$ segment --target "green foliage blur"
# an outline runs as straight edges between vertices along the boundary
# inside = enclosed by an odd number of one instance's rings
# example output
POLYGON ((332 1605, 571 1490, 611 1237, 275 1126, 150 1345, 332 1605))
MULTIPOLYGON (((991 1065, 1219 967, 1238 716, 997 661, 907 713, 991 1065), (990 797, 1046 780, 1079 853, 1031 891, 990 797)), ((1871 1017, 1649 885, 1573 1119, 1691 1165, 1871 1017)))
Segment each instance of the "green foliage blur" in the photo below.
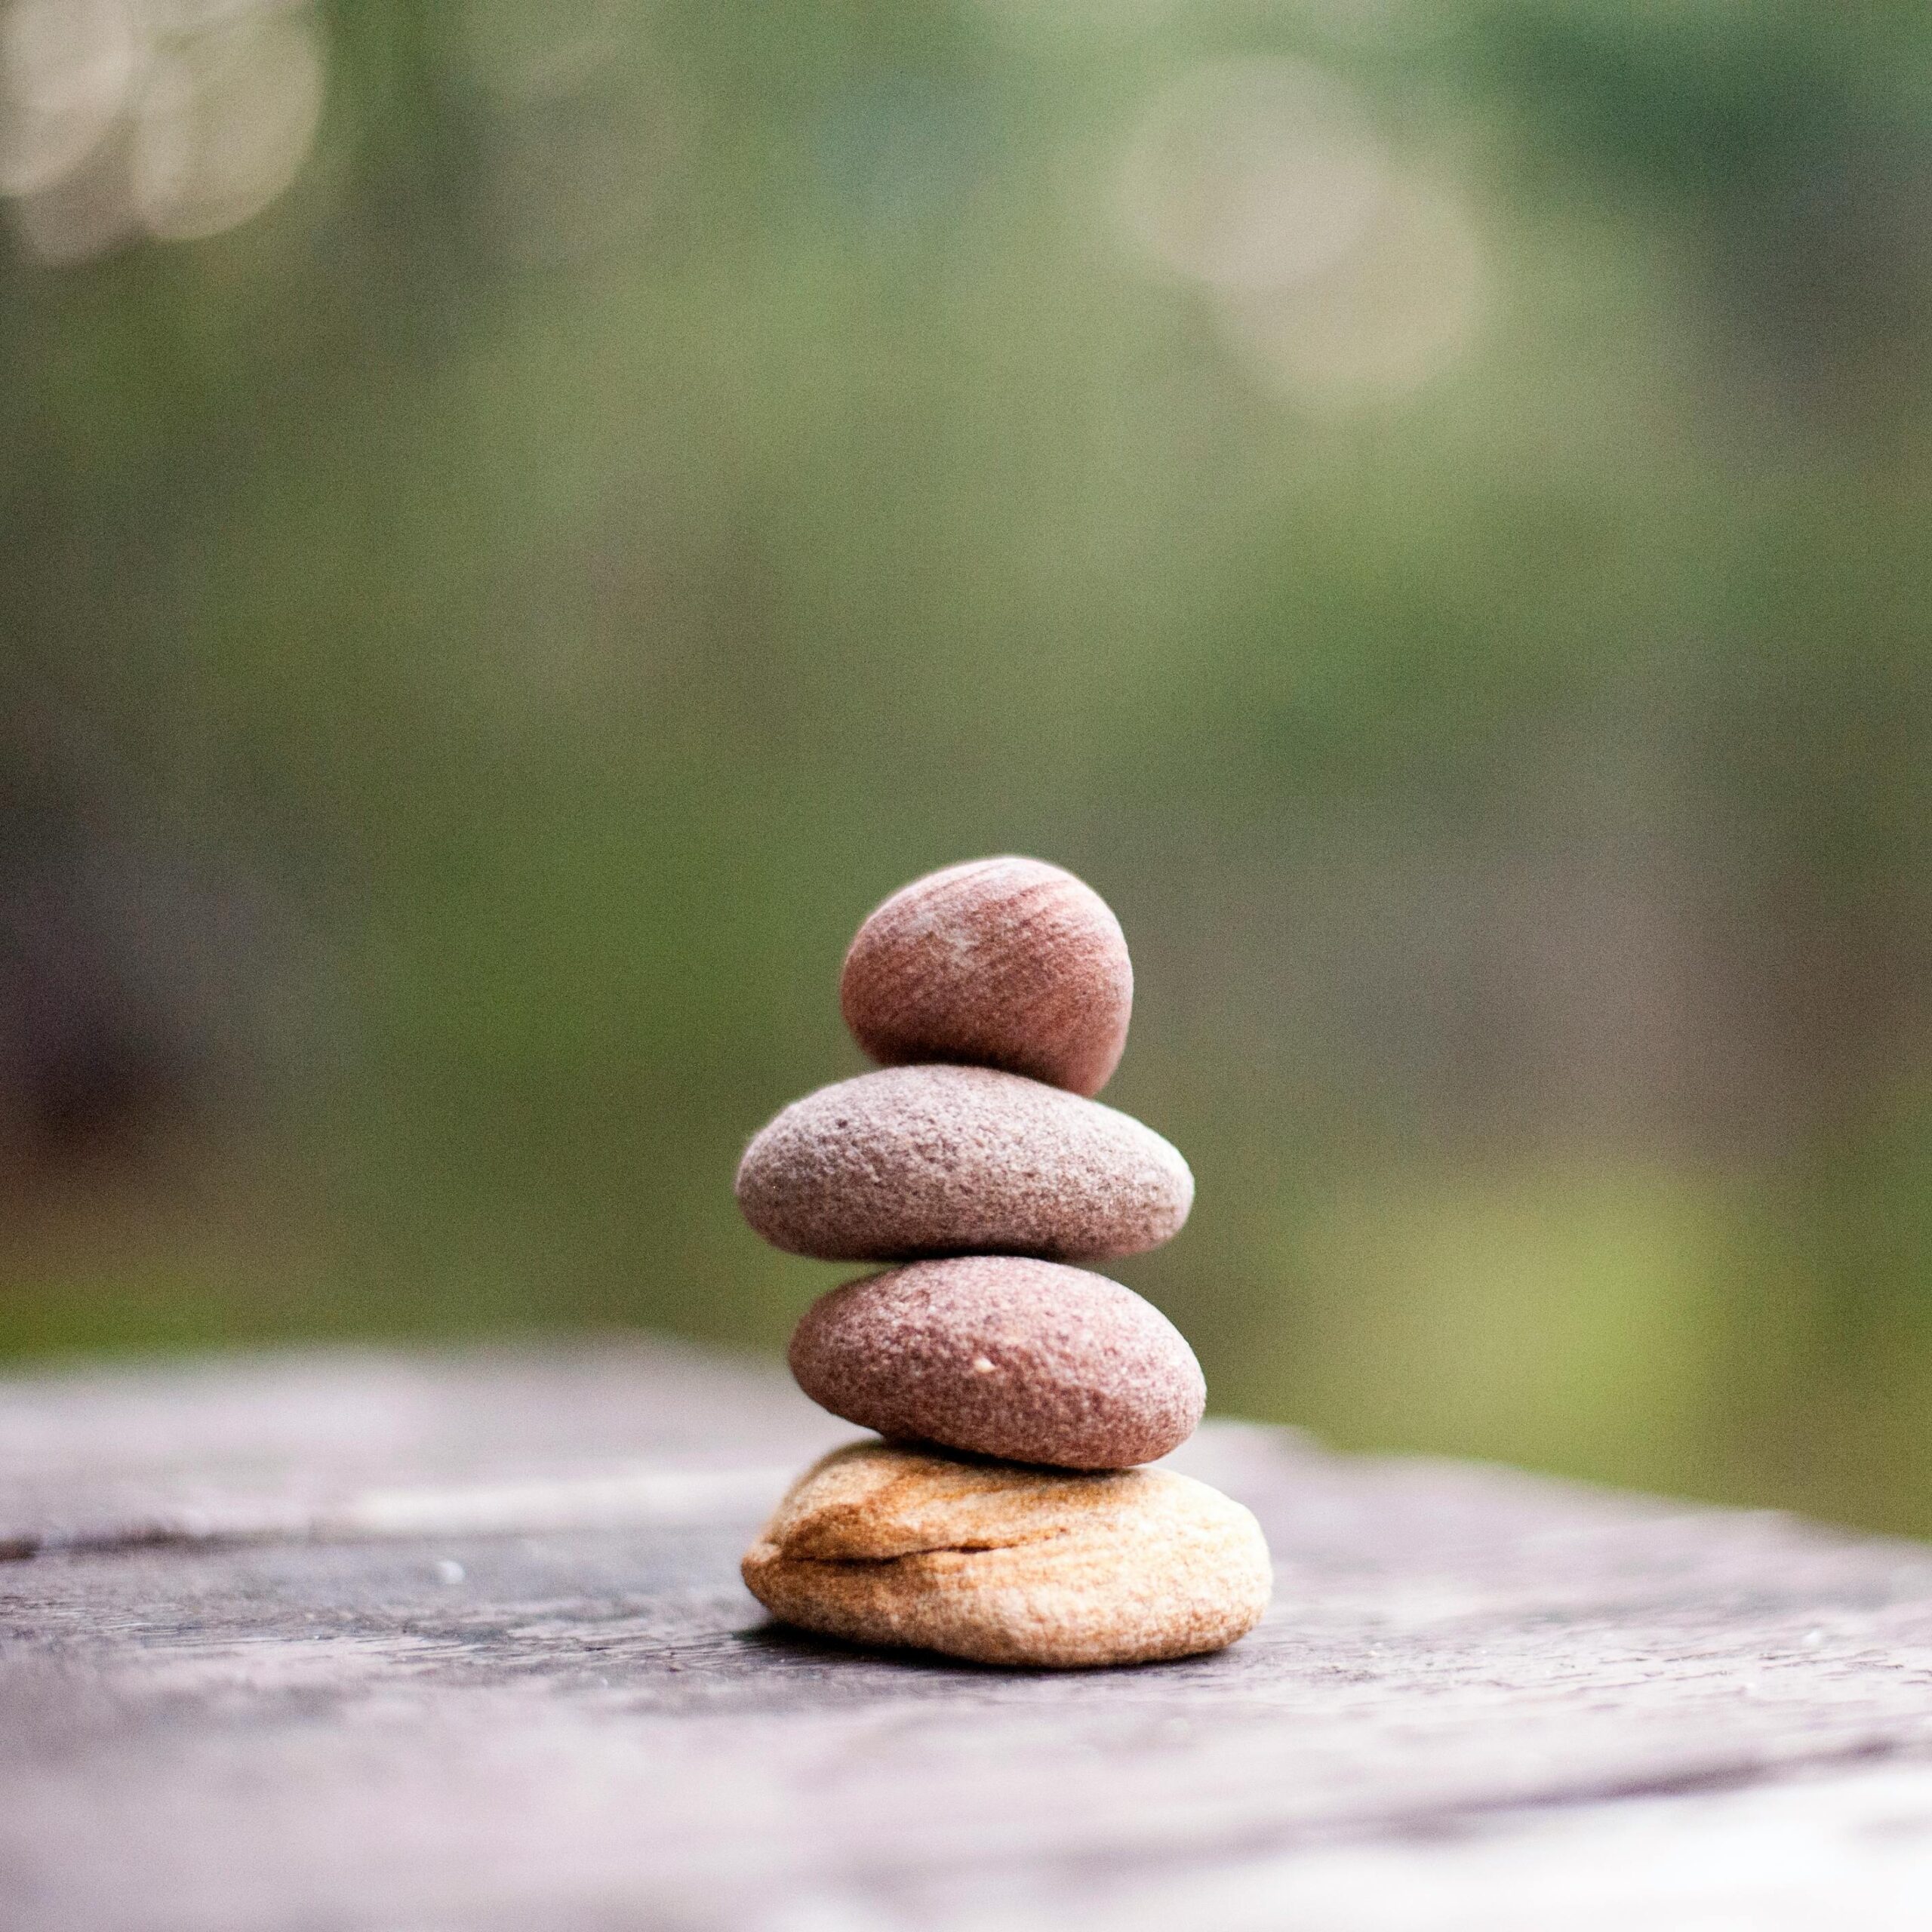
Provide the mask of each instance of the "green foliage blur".
POLYGON ((1588 0, 861 0, 806 8, 652 0, 341 1, 310 17, 327 82, 312 149, 259 213, 204 234, 165 145, 135 129, 139 225, 97 247, 43 195, 0 243, 0 1348, 14 1355, 648 1325, 770 1352, 838 1271, 768 1252, 737 1220, 729 1182, 743 1140, 787 1099, 860 1069, 835 1001, 842 947, 876 900, 933 866, 1006 850, 1066 863, 1110 899, 1136 950, 1137 1024, 1109 1099, 1175 1140, 1197 1171, 1195 1219, 1171 1247, 1119 1268, 1195 1340, 1217 1410, 1305 1424, 1340 1445, 1436 1451, 1932 1532, 1932 1061, 1927 1059, 1932 462, 1932 18, 1904 5, 1588 0), (1406 208, 1368 260, 1363 210, 1406 208))

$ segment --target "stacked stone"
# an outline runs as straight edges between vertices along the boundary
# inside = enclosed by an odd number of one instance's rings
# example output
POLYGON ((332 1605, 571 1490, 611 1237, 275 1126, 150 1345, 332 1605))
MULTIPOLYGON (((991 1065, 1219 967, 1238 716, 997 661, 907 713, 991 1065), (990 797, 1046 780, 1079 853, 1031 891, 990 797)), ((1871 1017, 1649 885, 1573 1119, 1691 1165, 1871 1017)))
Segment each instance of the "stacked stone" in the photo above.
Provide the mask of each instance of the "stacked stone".
POLYGON ((1119 924, 1103 900, 1069 872, 1031 860, 1000 857, 949 868, 903 888, 865 921, 845 960, 840 993, 848 1025, 880 1070, 824 1088, 787 1107, 751 1142, 735 1189, 751 1226, 780 1249, 823 1259, 900 1264, 837 1287, 808 1310, 791 1342, 790 1364, 801 1387, 823 1407, 886 1438, 835 1451, 798 1481, 743 1560, 745 1582, 770 1611, 795 1625, 867 1643, 914 1646, 1000 1665, 1091 1666, 1177 1657, 1223 1647, 1251 1629, 1268 1602, 1272 1569, 1260 1529, 1247 1511, 1196 1480, 1141 1466, 1179 1446, 1200 1420, 1205 1385, 1186 1340, 1150 1303, 1080 1264, 1152 1249, 1182 1227, 1194 1192, 1186 1162, 1160 1135, 1094 1100, 1121 1057, 1131 1009, 1132 968, 1119 924))

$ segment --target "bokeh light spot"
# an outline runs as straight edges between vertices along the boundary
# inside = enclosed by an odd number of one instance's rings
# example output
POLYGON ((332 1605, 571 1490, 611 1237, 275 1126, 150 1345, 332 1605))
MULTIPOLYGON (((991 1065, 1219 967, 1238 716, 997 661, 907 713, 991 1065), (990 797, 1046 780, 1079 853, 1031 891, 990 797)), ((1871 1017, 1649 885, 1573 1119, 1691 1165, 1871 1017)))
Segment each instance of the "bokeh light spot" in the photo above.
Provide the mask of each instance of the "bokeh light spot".
POLYGON ((235 227, 263 210, 289 186, 309 152, 319 124, 324 94, 324 59, 319 38, 306 16, 269 14, 245 17, 194 37, 156 58, 137 111, 133 161, 134 202, 149 232, 168 239, 202 238, 235 227))
POLYGON ((125 0, 13 0, 0 14, 0 194, 23 196, 51 187, 80 166, 108 135, 128 100, 146 57, 145 35, 125 0))
POLYGON ((1463 352, 1475 333, 1484 304, 1484 266, 1473 224, 1460 198, 1435 181, 1401 181, 1392 188, 1355 250, 1321 276, 1287 289, 1225 294, 1219 306, 1226 334, 1267 385, 1307 407, 1331 407, 1407 393, 1438 373, 1463 352))
POLYGON ((14 0, 0 5, 0 192, 12 198, 14 229, 38 259, 52 266, 85 261, 143 233, 169 241, 198 238, 230 229, 263 210, 292 183, 312 149, 321 116, 326 61, 322 32, 303 0, 14 0))
POLYGON ((1118 169, 1117 210, 1124 233, 1146 257, 1171 272, 1223 289, 1280 289, 1319 273, 1349 251, 1373 217, 1384 193, 1387 166, 1384 148, 1350 91, 1334 78, 1299 60, 1269 58, 1211 63, 1192 69, 1157 95, 1128 145, 1118 169))

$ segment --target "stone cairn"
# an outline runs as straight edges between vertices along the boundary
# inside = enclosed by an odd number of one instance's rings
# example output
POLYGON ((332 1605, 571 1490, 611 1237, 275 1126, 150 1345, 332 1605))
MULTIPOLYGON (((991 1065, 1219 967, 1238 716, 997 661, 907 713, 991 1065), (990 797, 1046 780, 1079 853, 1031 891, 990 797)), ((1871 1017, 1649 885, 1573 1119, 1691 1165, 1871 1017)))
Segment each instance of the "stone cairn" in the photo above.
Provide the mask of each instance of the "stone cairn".
POLYGON ((1121 1057, 1130 1019, 1132 969, 1118 921, 1091 889, 1058 867, 1009 857, 950 867, 890 897, 862 925, 843 966, 841 1005, 854 1037, 881 1069, 823 1088, 786 1108, 751 1142, 737 1176, 736 1195, 752 1229, 783 1251, 826 1260, 897 1264, 833 1289, 805 1312, 789 1350, 795 1378, 814 1401, 884 1437, 835 1451, 798 1480, 743 1561, 745 1583, 770 1612, 793 1625, 868 1644, 911 1646, 999 1665, 1085 1666, 1175 1657, 1222 1648, 1252 1629, 1269 1601, 1272 1566, 1250 1512, 1200 1481, 1143 1465, 1185 1441, 1201 1417, 1205 1385, 1185 1338, 1147 1301, 1075 1265, 1152 1249, 1180 1229, 1192 1201, 1192 1176, 1177 1151, 1145 1125, 1094 1100, 1121 1057))

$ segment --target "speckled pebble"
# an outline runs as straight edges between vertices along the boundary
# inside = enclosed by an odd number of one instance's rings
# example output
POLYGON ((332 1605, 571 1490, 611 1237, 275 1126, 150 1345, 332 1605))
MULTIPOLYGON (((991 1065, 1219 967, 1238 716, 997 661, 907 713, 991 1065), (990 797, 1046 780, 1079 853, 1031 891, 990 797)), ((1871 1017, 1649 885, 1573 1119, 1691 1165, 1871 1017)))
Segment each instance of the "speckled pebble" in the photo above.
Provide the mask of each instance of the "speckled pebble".
POLYGON ((743 1560, 746 1586, 774 1615, 801 1627, 863 1643, 918 1647, 993 1665, 1084 1667, 1173 1658, 1223 1648, 1253 1628, 1269 1603, 1272 1577, 1266 1543, 1251 1512, 1208 1486, 1164 1469, 1087 1474, 1027 1469, 865 1443, 834 1452, 802 1475, 743 1560))
POLYGON ((820 1298, 804 1315, 791 1339, 790 1365, 804 1392, 833 1413, 887 1436, 1030 1463, 1086 1469, 1125 1468, 1164 1456, 1186 1439, 1200 1420, 1206 1395, 1200 1368, 1184 1337, 1156 1308, 1124 1287, 1096 1274, 1049 1262, 986 1255, 922 1262, 849 1283, 820 1298))
POLYGON ((1014 1254, 1054 1260, 1095 1260, 1143 1251, 1168 1240, 1184 1223, 1192 1200, 1193 1178, 1179 1152, 1154 1131, 1120 1112, 1041 1083, 995 1070, 952 1065, 886 1069, 821 1089, 786 1108, 751 1142, 738 1171, 735 1192, 748 1222, 764 1238, 787 1251, 829 1260, 889 1260, 974 1253, 1014 1254))
POLYGON ((1029 1076, 1091 1097, 1110 1078, 1124 1047, 1132 1008, 1133 974, 1124 937, 1112 910, 1088 885, 1063 869, 1031 859, 1004 856, 954 866, 915 881, 887 899, 862 924, 844 963, 840 1002, 854 1036, 871 1057, 887 1066, 939 1061, 987 1066, 1029 1076))

